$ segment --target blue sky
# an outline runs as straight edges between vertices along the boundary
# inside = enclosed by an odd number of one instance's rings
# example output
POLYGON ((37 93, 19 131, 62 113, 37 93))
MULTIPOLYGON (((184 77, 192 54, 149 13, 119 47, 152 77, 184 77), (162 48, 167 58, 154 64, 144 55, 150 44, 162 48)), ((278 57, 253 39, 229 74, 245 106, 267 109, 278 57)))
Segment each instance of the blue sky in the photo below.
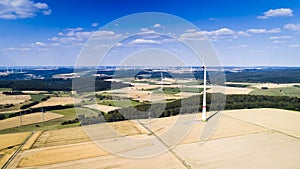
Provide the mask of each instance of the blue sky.
MULTIPOLYGON (((197 26, 202 31, 181 32, 177 32, 179 37, 183 37, 187 35, 196 37, 200 33, 207 36, 215 48, 223 65, 230 66, 300 66, 299 56, 300 52, 300 4, 298 0, 230 0, 226 1, 206 0, 187 0, 183 1, 169 0, 98 0, 96 1, 86 0, 3 0, 0 3, 0 66, 39 65, 74 65, 81 49, 86 41, 97 30, 108 23, 123 16, 135 13, 144 12, 160 12, 172 14, 187 20, 197 26)), ((166 28, 170 25, 164 25, 158 22, 155 29, 154 25, 144 25, 140 30, 144 29, 153 30, 161 28, 166 28)))

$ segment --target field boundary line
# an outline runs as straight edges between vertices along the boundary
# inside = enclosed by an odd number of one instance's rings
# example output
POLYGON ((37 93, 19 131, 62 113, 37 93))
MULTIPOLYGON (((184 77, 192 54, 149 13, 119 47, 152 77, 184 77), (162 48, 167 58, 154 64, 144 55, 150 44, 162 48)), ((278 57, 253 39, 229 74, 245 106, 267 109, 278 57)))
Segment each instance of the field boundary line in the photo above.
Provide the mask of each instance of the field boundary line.
POLYGON ((3 166, 2 169, 6 169, 16 156, 21 150, 22 148, 29 139, 31 138, 34 133, 35 132, 31 132, 31 133, 26 139, 19 147, 8 160, 3 166))
POLYGON ((138 120, 137 120, 140 125, 142 126, 152 134, 167 148, 168 148, 169 152, 171 152, 172 155, 178 160, 188 169, 192 169, 190 165, 178 155, 177 155, 175 151, 172 151, 174 150, 170 148, 169 145, 164 142, 157 134, 147 127, 141 122, 138 120))
POLYGON ((269 130, 272 131, 274 131, 278 133, 285 134, 283 135, 289 136, 295 138, 299 140, 300 138, 296 136, 289 134, 273 128, 270 128, 266 126, 258 124, 244 120, 238 118, 227 114, 222 114, 228 117, 236 119, 252 125, 258 126, 269 130))

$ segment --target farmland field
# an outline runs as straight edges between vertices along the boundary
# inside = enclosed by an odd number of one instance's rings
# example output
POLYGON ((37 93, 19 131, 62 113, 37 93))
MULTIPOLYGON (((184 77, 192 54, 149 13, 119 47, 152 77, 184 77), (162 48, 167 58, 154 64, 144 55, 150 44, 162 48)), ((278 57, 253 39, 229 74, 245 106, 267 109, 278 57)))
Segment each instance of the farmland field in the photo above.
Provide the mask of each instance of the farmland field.
POLYGON ((44 102, 42 102, 32 107, 33 108, 43 107, 48 106, 63 105, 72 104, 79 103, 80 101, 79 99, 75 99, 71 97, 51 97, 50 99, 44 102))
MULTIPOLYGON (((294 168, 300 163, 297 161, 299 142, 296 137, 291 137, 287 135, 289 131, 297 131, 298 118, 299 114, 298 112, 277 109, 254 109, 236 110, 224 111, 216 130, 213 135, 209 138, 205 144, 199 144, 199 140, 201 133, 206 124, 197 121, 202 117, 200 113, 196 118, 196 122, 191 130, 181 143, 179 143, 173 151, 190 166, 193 168, 219 168, 224 166, 222 159, 226 158, 233 168, 239 168, 244 166, 253 167, 257 167, 257 163, 254 162, 259 159, 263 159, 262 165, 267 168, 273 165, 274 161, 269 156, 273 155, 282 159, 283 163, 274 163, 283 168, 290 166, 289 168, 294 168), (197 156, 198 152, 206 152, 206 156, 197 156), (237 158, 246 159, 242 162, 233 160, 237 158), (255 117, 261 114, 261 120, 255 117), (207 151, 207 146, 214 152, 207 151), (283 125, 290 121, 291 125, 283 125), (204 159, 205 163, 198 163, 204 159), (225 158, 223 154, 227 154, 225 158), (213 156, 215 158, 208 158, 213 156)), ((15 165, 21 168, 31 167, 60 168, 80 168, 84 167, 95 168, 101 164, 101 167, 116 168, 129 168, 134 166, 140 168, 147 162, 154 162, 154 167, 163 165, 158 162, 165 158, 164 164, 167 168, 173 166, 172 168, 184 168, 181 163, 168 152, 160 155, 142 160, 137 160, 116 156, 99 147, 89 140, 87 136, 81 127, 65 129, 46 131, 41 134, 37 141, 31 149, 22 153, 15 165)), ((108 123, 109 126, 122 134, 129 135, 133 134, 130 138, 143 138, 151 136, 151 133, 143 132, 135 119, 131 121, 127 121, 108 123)), ((168 130, 176 120, 176 116, 164 118, 147 120, 148 119, 140 120, 140 122, 149 127, 156 135, 160 136, 168 130)), ((118 142, 120 138, 112 136, 109 132, 99 130, 103 124, 97 124, 96 127, 98 134, 103 135, 104 141, 113 144, 112 140, 118 142)), ((151 147, 151 143, 140 145, 132 145, 133 151, 144 151, 151 147)), ((176 139, 176 134, 164 138, 165 141, 176 139)), ((184 115, 188 120, 190 115, 184 115)), ((179 125, 184 125, 187 123, 180 123, 179 125)))
POLYGON ((254 89, 251 93, 250 91, 250 95, 260 95, 277 96, 283 96, 296 97, 300 97, 300 89, 299 87, 295 87, 291 86, 292 87, 282 87, 263 89, 254 89))
POLYGON ((107 152, 99 148, 96 144, 89 142, 90 143, 76 145, 72 145, 63 147, 56 148, 49 148, 45 150, 41 151, 34 152, 25 156, 20 162, 19 165, 20 167, 33 166, 38 166, 50 164, 61 163, 61 162, 77 160, 105 155, 109 154, 107 152))
MULTIPOLYGON (((13 128, 17 127, 21 125, 21 117, 19 116, 15 117, 14 117, 3 120, 0 121, 0 130, 6 129, 13 128)), ((38 123, 43 122, 42 115, 42 113, 34 113, 32 114, 23 115, 22 118, 22 125, 25 125, 38 123)), ((63 117, 63 115, 58 114, 49 112, 45 112, 47 113, 44 113, 44 120, 47 121, 58 118, 63 117)))
POLYGON ((42 133, 36 141, 33 146, 33 148, 38 148, 55 146, 59 146, 64 145, 77 143, 90 141, 90 139, 86 134, 83 129, 84 128, 78 127, 71 127, 73 128, 68 128, 56 130, 51 130, 42 132, 42 133))
POLYGON ((96 103, 103 105, 108 105, 106 106, 112 105, 110 106, 125 107, 134 106, 142 104, 141 102, 136 101, 128 99, 123 99, 119 100, 100 100, 96 103), (131 103, 129 104, 128 105, 128 100, 131 103))
POLYGON ((0 104, 16 104, 21 103, 27 101, 31 99, 30 95, 8 95, 0 94, 0 104))
POLYGON ((233 87, 217 86, 210 86, 209 85, 210 89, 206 91, 209 93, 217 93, 232 94, 248 94, 254 89, 247 88, 233 87))
MULTIPOLYGON (((16 128, 17 127, 1 130, 0 129, 0 133, 7 133, 18 132, 31 131, 50 130, 70 127, 79 126, 79 123, 70 124, 66 125, 62 125, 60 124, 66 121, 76 119, 76 113, 74 109, 72 108, 69 109, 55 110, 52 111, 52 113, 57 115, 61 117, 57 118, 47 121, 34 124, 22 125, 24 126, 20 127, 16 128), (39 127, 35 126, 38 125, 39 127)), ((20 124, 20 119, 19 121, 17 119, 17 125, 20 124)), ((38 118, 40 117, 41 119, 41 114, 38 118)), ((17 117, 17 118, 21 119, 19 118, 21 117, 17 117)))
MULTIPOLYGON (((91 105, 85 105, 85 107, 93 109, 99 110, 103 112, 108 112, 113 110, 120 109, 119 107, 110 106, 106 105, 95 104, 91 105)), ((108 104, 113 104, 114 101, 109 101, 110 103, 108 104)))
POLYGON ((5 163, 15 151, 16 151, 20 144, 22 144, 30 134, 30 132, 25 132, 27 133, 21 133, 5 134, 1 134, 0 137, 0 155, 3 157, 0 157, 0 167, 2 167, 5 163))

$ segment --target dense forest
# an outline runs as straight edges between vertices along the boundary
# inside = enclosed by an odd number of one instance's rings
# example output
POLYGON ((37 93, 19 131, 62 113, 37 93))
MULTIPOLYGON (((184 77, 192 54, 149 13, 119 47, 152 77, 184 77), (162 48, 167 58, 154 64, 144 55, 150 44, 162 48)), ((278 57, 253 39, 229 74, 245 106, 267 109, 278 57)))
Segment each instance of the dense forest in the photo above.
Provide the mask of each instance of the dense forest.
POLYGON ((246 70, 239 72, 226 72, 226 81, 231 82, 248 82, 269 83, 299 83, 300 81, 300 68, 278 68, 274 69, 271 68, 267 69, 258 69, 260 70, 254 69, 246 70))
MULTIPOLYGON (((42 80, 38 79, 33 79, 35 80, 2 80, 0 84, 0 88, 10 88, 15 91, 29 90, 32 91, 71 91, 73 86, 72 85, 72 80, 54 79, 46 79, 42 80)), ((89 77, 91 78, 80 78, 76 79, 77 84, 75 90, 79 92, 90 91, 98 91, 110 89, 112 85, 115 88, 127 87, 129 85, 118 82, 112 82, 106 81, 103 79, 97 78, 93 78, 89 77)))

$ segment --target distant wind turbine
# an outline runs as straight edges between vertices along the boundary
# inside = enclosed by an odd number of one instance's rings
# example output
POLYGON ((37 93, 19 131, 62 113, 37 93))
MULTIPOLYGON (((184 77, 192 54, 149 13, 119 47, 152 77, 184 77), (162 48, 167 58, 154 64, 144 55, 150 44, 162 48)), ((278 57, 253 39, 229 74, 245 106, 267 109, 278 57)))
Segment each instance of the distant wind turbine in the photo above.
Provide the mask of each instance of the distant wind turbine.
POLYGON ((206 68, 204 64, 203 68, 204 74, 204 85, 203 94, 203 98, 202 113, 202 121, 205 122, 207 120, 206 115, 206 68))
POLYGON ((163 91, 163 77, 164 79, 163 74, 161 71, 161 89, 159 90, 163 91))

